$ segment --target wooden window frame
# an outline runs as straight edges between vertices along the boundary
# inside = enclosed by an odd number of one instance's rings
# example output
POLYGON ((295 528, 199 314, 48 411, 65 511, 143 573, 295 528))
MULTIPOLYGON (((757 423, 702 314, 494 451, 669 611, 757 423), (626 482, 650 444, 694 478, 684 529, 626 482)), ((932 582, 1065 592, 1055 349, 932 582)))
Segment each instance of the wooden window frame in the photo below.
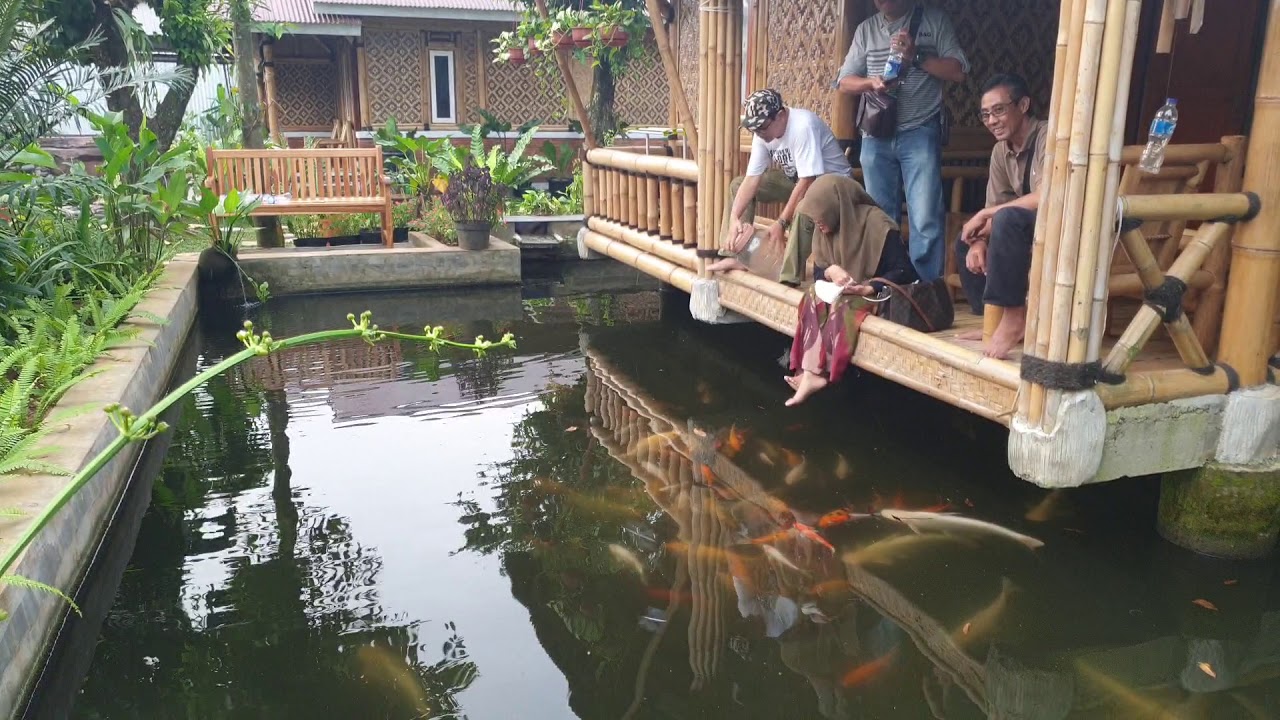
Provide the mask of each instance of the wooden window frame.
POLYGON ((459 113, 457 87, 457 61, 455 49, 440 49, 428 48, 427 54, 429 101, 428 108, 429 126, 434 128, 440 126, 457 126, 459 113), (439 56, 448 57, 448 88, 451 99, 451 115, 447 117, 441 116, 437 113, 436 101, 437 85, 436 67, 435 60, 439 56))

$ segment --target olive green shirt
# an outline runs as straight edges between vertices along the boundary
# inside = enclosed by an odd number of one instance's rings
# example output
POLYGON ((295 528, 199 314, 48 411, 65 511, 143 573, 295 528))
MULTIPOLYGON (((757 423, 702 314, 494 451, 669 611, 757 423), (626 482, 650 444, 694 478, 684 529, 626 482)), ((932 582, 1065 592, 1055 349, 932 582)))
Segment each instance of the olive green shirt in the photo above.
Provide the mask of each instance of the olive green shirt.
POLYGON ((1028 163, 1032 163, 1030 169, 1030 192, 1038 191, 1043 171, 1043 162, 1046 139, 1046 123, 1042 120, 1029 118, 1032 128, 1022 151, 1015 153, 1008 141, 997 142, 991 156, 987 191, 986 206, 990 207, 1006 203, 1028 194, 1024 185, 1028 163))

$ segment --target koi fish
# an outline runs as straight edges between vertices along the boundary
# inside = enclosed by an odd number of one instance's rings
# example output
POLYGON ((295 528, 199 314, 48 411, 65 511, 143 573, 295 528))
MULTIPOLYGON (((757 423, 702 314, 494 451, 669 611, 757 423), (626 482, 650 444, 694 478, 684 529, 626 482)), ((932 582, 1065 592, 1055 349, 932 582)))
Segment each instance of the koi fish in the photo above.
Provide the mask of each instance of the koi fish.
POLYGON ((726 455, 731 458, 737 454, 743 449, 745 442, 743 435, 737 429, 735 424, 730 429, 726 439, 725 446, 729 451, 726 455))
POLYGON ((1043 541, 1008 529, 996 524, 959 515, 926 511, 896 510, 884 509, 879 514, 884 518, 904 523, 915 532, 920 533, 924 529, 977 531, 998 535, 1022 544, 1030 549, 1034 549, 1044 546, 1043 541))
POLYGON ((803 456, 787 448, 782 448, 781 450, 786 462, 789 467, 794 467, 801 464, 804 460, 803 456))
POLYGON ((854 514, 846 509, 839 509, 827 513, 820 517, 817 523, 818 528, 826 529, 847 523, 857 519, 854 514))
POLYGON ((898 650, 896 647, 880 657, 856 667, 851 670, 843 676, 841 683, 844 687, 849 688, 866 684, 877 677, 893 664, 897 657, 898 650))
POLYGON ((805 572, 788 559, 774 546, 766 544, 762 546, 763 551, 768 557, 785 566, 799 573, 805 572))
POLYGON ((611 554, 619 563, 636 571, 639 576, 643 579, 645 575, 644 565, 632 551, 615 543, 611 543, 608 547, 611 554))
POLYGON ((987 635, 994 629, 998 618, 1007 608, 1010 597, 1017 589, 1007 577, 1001 577, 1001 591, 994 600, 976 613, 955 632, 952 637, 957 644, 962 646, 978 637, 987 635))
POLYGON ((792 526, 800 535, 826 548, 834 554, 835 548, 830 543, 811 527, 801 523, 797 522, 792 526))
POLYGON ((840 578, 836 578, 823 581, 814 585, 810 588, 810 592, 815 595, 822 595, 835 592, 849 591, 851 589, 848 581, 840 578))
POLYGON ((706 484, 711 485, 715 483, 717 479, 713 471, 706 465, 700 465, 700 473, 706 484))
POLYGON ((413 709, 418 717, 429 717, 434 714, 423 686, 423 680, 409 665, 403 657, 394 656, 390 650, 384 646, 374 645, 361 645, 356 651, 356 659, 362 676, 376 684, 399 694, 413 709))
POLYGON ((837 460, 834 472, 836 479, 843 481, 848 479, 851 474, 851 469, 849 464, 843 454, 837 452, 837 460))
POLYGON ((1171 718, 1175 716, 1167 710, 1167 705, 1141 693, 1077 659, 1075 664, 1080 676, 1084 679, 1113 696, 1129 709, 1124 715, 1131 717, 1171 718))
POLYGON ((790 469, 784 478, 785 484, 789 486, 795 485, 805 479, 807 475, 807 470, 808 460, 804 459, 790 469))
POLYGON ((1064 492, 1060 487, 1051 491, 1027 512, 1024 516, 1026 520, 1033 522, 1045 522, 1053 515, 1063 496, 1064 492))
POLYGON ((872 543, 856 550, 847 552, 843 556, 844 562, 854 565, 882 564, 891 562, 907 552, 933 547, 940 547, 955 543, 967 544, 971 541, 942 534, 898 534, 872 543))
POLYGON ((695 546, 681 541, 668 541, 665 546, 668 551, 674 554, 684 554, 695 553, 699 556, 705 559, 717 560, 726 557, 732 558, 733 554, 720 547, 705 545, 699 545, 695 546))

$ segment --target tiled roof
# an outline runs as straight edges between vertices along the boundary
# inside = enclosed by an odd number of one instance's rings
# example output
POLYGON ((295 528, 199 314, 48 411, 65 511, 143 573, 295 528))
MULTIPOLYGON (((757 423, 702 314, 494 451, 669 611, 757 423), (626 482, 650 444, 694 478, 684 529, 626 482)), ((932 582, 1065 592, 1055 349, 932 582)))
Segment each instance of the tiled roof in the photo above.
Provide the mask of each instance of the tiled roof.
MULTIPOLYGON (((510 0, 327 0, 331 4, 336 4, 360 6, 377 6, 416 9, 437 9, 483 11, 513 12, 518 9, 516 4, 510 0)), ((295 2, 305 2, 308 0, 291 0, 295 2)), ((285 0, 274 0, 278 2, 285 0)))
POLYGON ((255 19, 264 22, 280 22, 301 25, 346 25, 358 27, 361 23, 359 18, 347 16, 315 13, 312 0, 260 0, 254 11, 255 19))

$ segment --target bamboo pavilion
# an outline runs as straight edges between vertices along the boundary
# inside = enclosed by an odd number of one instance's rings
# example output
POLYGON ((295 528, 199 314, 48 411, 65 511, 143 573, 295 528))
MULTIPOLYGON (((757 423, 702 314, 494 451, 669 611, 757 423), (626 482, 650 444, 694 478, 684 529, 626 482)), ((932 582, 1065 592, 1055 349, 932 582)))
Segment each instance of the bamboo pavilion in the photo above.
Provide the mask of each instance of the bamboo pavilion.
MULTIPOLYGON (((976 120, 977 86, 991 72, 1014 70, 1028 76, 1049 130, 1034 246, 1026 340, 1011 361, 984 357, 976 345, 955 337, 983 320, 960 308, 955 328, 927 335, 871 316, 864 322, 853 362, 859 367, 1009 428, 1008 464, 1020 477, 1043 487, 1071 487, 1123 477, 1164 473, 1160 530, 1173 541, 1207 553, 1249 557, 1270 552, 1280 528, 1280 393, 1274 382, 1280 333, 1280 166, 1275 161, 1280 123, 1280 0, 996 0, 980 3, 928 0, 945 6, 974 65, 968 84, 951 88, 946 101, 959 121, 944 155, 943 180, 951 186, 948 239, 980 205, 991 141, 976 120), (1179 97, 1183 117, 1159 175, 1142 174, 1136 166, 1150 116, 1168 95, 1179 97)), ((870 0, 647 0, 671 93, 671 116, 688 146, 673 152, 587 146, 585 179, 587 227, 580 236, 580 253, 612 257, 687 292, 714 284, 715 312, 694 315, 711 322, 753 321, 793 334, 801 291, 742 272, 710 277, 705 268, 715 249, 729 182, 743 169, 750 139, 738 125, 743 94, 762 87, 778 87, 787 103, 819 112, 842 140, 856 145, 852 100, 830 88, 856 25, 876 10, 870 0)), ((568 100, 586 125, 583 99, 567 75, 568 100)))

